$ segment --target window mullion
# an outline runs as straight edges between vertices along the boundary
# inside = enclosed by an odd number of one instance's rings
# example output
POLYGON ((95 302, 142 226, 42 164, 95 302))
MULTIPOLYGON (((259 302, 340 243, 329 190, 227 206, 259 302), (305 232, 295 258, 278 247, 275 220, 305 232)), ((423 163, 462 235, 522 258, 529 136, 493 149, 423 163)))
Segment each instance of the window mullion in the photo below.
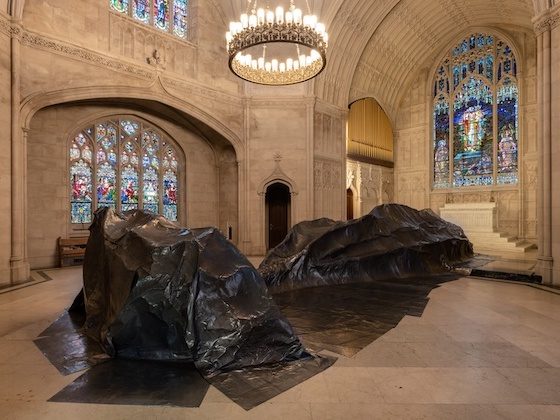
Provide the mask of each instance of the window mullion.
POLYGON ((173 34, 174 28, 174 15, 173 17, 174 9, 174 1, 176 0, 170 0, 169 3, 169 25, 168 32, 171 34, 173 34))
POLYGON ((497 88, 496 84, 493 84, 493 180, 492 185, 497 185, 497 178, 498 166, 497 157, 498 135, 498 116, 497 93, 497 88))
POLYGON ((116 209, 118 211, 122 211, 122 203, 121 192, 122 184, 121 186, 122 177, 122 173, 123 167, 122 169, 121 154, 121 136, 122 136, 120 120, 118 119, 116 120, 117 126, 117 130, 116 149, 117 153, 116 174, 116 189, 115 193, 116 209))
POLYGON ((159 147, 158 152, 158 159, 159 163, 158 168, 158 208, 159 214, 163 214, 163 188, 164 190, 163 181, 163 151, 162 153, 164 143, 163 138, 161 138, 159 147))
POLYGON ((96 124, 93 124, 93 133, 92 146, 94 150, 92 169, 93 170, 92 179, 92 193, 93 197, 92 204, 92 212, 94 212, 98 209, 97 186, 98 181, 97 178, 97 156, 98 152, 97 135, 97 129, 96 124))
POLYGON ((455 137, 454 128, 454 116, 455 94, 455 90, 452 90, 450 96, 448 96, 449 112, 449 132, 448 137, 449 159, 449 186, 454 188, 454 181, 453 177, 454 169, 454 141, 455 137))

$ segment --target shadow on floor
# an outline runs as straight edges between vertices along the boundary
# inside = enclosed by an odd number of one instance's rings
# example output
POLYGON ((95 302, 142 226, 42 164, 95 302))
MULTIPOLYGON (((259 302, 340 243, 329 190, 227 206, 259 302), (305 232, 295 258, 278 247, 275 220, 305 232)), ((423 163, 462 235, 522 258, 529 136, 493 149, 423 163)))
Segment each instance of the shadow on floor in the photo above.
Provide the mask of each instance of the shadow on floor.
MULTIPOLYGON (((224 373, 205 380, 196 370, 192 364, 110 359, 95 342, 82 333, 83 318, 66 312, 34 341, 60 373, 67 374, 90 368, 85 373, 49 400, 63 402, 113 404, 164 405, 187 407, 199 407, 211 383, 247 411, 330 367, 337 359, 326 356, 317 356, 276 366, 265 366, 224 373)), ((306 347, 315 353, 325 350, 350 357, 396 326, 405 315, 421 316, 428 302, 428 294, 441 283, 456 280, 457 276, 446 275, 429 278, 402 279, 301 289, 274 295, 275 300, 294 328, 306 347)))

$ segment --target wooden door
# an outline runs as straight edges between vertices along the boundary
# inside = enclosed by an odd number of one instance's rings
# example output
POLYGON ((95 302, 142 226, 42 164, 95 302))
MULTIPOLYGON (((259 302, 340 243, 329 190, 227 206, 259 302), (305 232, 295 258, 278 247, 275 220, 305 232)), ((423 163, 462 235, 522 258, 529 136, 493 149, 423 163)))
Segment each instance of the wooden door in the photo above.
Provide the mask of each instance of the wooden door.
POLYGON ((351 220, 354 218, 353 209, 354 199, 353 192, 351 189, 347 189, 347 220, 351 220))
POLYGON ((275 247, 284 240, 288 232, 289 226, 289 217, 291 196, 290 195, 289 189, 285 184, 275 183, 267 188, 266 196, 268 228, 268 250, 275 247))

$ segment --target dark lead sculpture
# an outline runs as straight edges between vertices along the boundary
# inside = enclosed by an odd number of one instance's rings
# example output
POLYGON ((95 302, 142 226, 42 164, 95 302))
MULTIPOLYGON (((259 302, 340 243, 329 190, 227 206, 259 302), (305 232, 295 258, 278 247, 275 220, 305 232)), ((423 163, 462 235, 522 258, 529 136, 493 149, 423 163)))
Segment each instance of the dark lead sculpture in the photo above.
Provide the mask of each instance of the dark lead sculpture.
POLYGON ((194 361, 196 367, 208 377, 225 371, 309 357, 299 340, 271 297, 264 282, 254 267, 217 229, 211 228, 188 230, 168 222, 162 217, 138 211, 122 216, 109 209, 99 210, 92 225, 84 265, 85 333, 100 343, 106 352, 112 356, 136 359, 170 361, 194 361))
POLYGON ((277 292, 317 286, 342 284, 375 280, 400 279, 449 272, 450 264, 471 257, 473 253, 472 245, 460 227, 445 221, 430 210, 419 211, 403 205, 389 204, 376 207, 368 214, 358 219, 342 222, 325 219, 303 222, 294 226, 280 245, 270 251, 258 269, 272 292, 277 292))
POLYGON ((457 277, 438 275, 449 273, 452 263, 472 256, 472 246, 460 228, 441 219, 429 210, 419 211, 401 205, 383 205, 358 220, 343 222, 321 219, 296 225, 281 244, 270 252, 257 271, 238 249, 214 228, 184 229, 161 217, 140 211, 118 214, 107 208, 97 211, 92 225, 85 258, 83 291, 70 309, 34 342, 64 374, 91 367, 86 373, 53 397, 50 401, 137 404, 165 404, 194 407, 200 404, 210 383, 243 407, 249 409, 328 368, 337 359, 308 353, 292 327, 296 330, 307 347, 313 351, 330 350, 350 357, 399 323, 404 315, 420 316, 428 301, 428 293, 440 283, 457 277))

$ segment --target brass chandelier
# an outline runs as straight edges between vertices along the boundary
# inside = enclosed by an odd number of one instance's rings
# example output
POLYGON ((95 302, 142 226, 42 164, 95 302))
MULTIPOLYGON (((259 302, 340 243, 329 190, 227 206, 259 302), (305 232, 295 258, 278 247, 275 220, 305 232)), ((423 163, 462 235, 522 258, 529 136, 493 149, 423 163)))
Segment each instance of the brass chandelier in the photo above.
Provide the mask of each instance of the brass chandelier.
POLYGON ((328 44, 328 35, 323 24, 318 22, 317 16, 312 15, 307 1, 308 14, 304 15, 301 9, 295 7, 294 0, 290 0, 288 11, 281 6, 276 7, 275 11, 258 7, 257 0, 248 0, 247 13, 242 13, 238 22, 230 22, 230 29, 226 36, 230 70, 239 77, 250 82, 266 85, 287 85, 299 83, 312 79, 322 71, 326 64, 326 52, 328 44))

